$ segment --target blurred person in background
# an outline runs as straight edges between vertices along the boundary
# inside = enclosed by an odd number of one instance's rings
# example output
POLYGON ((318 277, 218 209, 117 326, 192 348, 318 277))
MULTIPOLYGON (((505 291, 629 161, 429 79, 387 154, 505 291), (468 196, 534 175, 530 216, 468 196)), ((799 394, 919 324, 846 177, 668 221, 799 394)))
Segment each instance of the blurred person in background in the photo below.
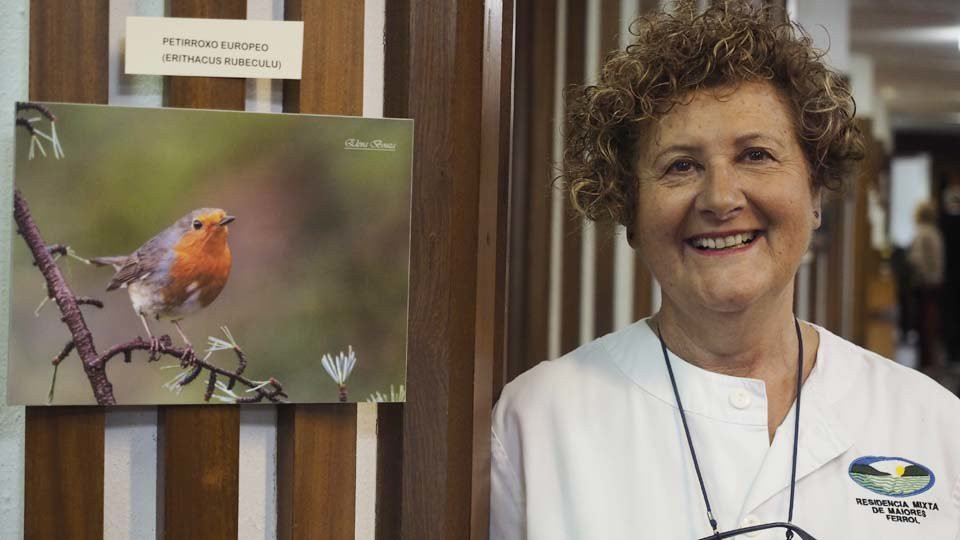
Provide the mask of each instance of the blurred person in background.
POLYGON ((955 366, 960 366, 960 172, 954 171, 947 179, 943 191, 941 192, 942 212, 940 224, 944 239, 945 253, 944 293, 941 298, 944 318, 941 326, 948 356, 955 366))
POLYGON ((941 306, 940 301, 944 276, 944 244, 943 237, 937 226, 937 208, 932 202, 926 201, 919 204, 915 211, 916 233, 907 253, 913 283, 911 294, 915 309, 919 339, 919 367, 923 369, 940 365, 942 361, 942 347, 940 343, 941 322, 941 306))

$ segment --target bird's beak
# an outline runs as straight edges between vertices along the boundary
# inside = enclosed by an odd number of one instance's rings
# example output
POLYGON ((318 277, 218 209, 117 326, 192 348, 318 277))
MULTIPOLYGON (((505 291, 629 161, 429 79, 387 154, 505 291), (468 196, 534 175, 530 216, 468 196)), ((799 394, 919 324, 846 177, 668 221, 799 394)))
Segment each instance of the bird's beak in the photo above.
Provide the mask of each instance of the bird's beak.
POLYGON ((218 222, 217 225, 222 226, 224 226, 234 221, 237 218, 234 216, 230 216, 228 215, 218 222))

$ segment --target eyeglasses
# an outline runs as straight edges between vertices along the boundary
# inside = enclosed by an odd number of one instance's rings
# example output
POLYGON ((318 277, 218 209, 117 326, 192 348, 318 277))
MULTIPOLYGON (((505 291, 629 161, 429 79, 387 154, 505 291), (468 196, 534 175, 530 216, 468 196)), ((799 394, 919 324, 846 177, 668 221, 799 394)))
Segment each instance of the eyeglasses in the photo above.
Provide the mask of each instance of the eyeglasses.
POLYGON ((725 532, 719 532, 699 540, 719 540, 731 538, 741 535, 771 529, 783 529, 787 531, 787 538, 791 538, 794 532, 802 540, 817 540, 811 534, 790 523, 780 522, 772 523, 746 527, 725 532))

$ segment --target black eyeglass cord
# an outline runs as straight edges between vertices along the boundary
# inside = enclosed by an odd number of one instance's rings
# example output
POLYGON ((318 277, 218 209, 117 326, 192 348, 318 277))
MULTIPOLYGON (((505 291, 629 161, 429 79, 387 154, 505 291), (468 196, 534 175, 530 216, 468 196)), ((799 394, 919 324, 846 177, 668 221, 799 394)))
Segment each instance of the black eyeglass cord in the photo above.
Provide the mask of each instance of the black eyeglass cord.
MULTIPOLYGON (((707 512, 708 520, 712 528, 714 535, 719 535, 718 523, 713 514, 696 454, 675 378, 669 358, 666 345, 662 337, 662 334, 658 323, 657 333, 681 418, 691 456, 698 479, 707 512)), ((795 427, 792 456, 789 506, 787 523, 792 523, 794 503, 799 437, 800 406, 803 372, 803 345, 800 326, 795 316, 794 320, 798 343, 798 363, 796 386, 796 404, 795 427)), ((786 540, 792 540, 794 533, 790 530, 786 530, 786 540)))

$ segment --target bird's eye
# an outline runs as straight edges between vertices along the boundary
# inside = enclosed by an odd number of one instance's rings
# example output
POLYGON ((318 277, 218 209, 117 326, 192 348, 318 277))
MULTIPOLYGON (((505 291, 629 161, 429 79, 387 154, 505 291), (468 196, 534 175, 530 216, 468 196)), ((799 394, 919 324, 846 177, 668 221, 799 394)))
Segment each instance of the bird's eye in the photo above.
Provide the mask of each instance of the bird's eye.
POLYGON ((203 227, 203 223, 199 220, 194 220, 192 224, 192 225, 195 230, 199 230, 203 227))

